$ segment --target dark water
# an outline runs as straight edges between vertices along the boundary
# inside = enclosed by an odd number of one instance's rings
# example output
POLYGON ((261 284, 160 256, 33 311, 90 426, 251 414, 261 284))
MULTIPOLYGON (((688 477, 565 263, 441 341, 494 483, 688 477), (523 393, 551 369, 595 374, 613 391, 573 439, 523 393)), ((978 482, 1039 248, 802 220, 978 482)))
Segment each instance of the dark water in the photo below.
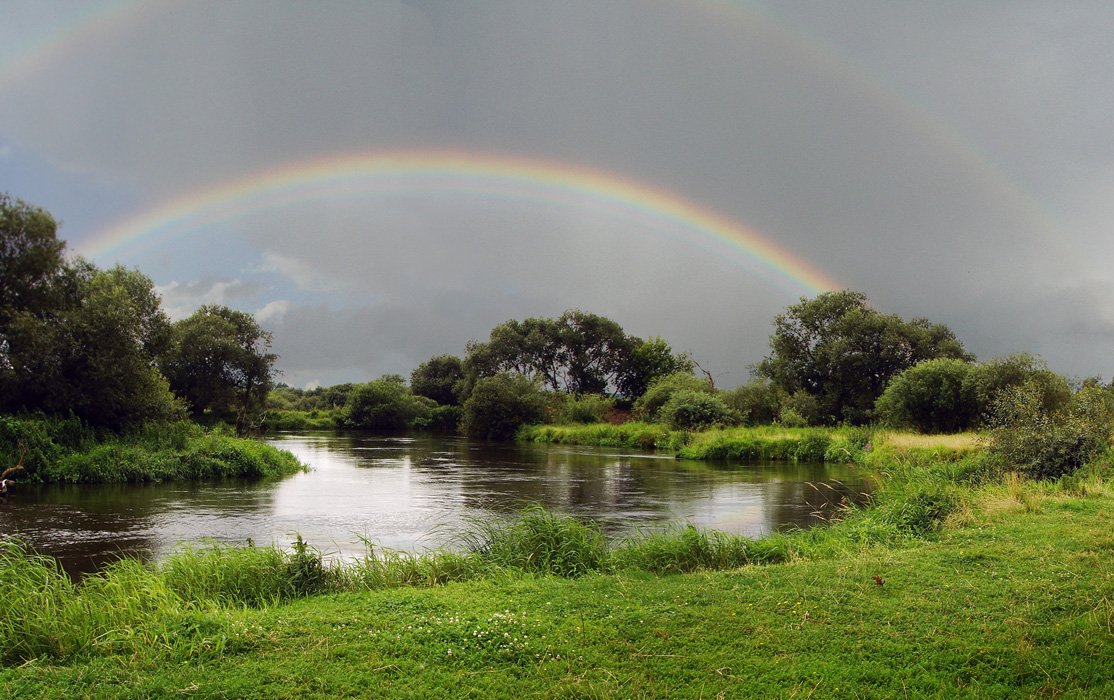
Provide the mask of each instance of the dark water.
POLYGON ((453 438, 293 434, 274 437, 268 441, 295 454, 314 471, 271 482, 171 483, 167 484, 23 487, 0 502, 0 532, 29 541, 38 551, 58 557, 71 573, 85 572, 122 555, 156 558, 171 552, 178 543, 214 541, 242 544, 250 537, 257 543, 288 545, 297 533, 329 555, 344 557, 364 554, 363 536, 385 547, 418 550, 442 545, 449 534, 470 519, 512 513, 530 502, 595 521, 614 535, 686 523, 755 536, 791 527, 806 527, 818 522, 816 513, 830 513, 843 499, 858 500, 870 488, 862 473, 853 466, 813 464, 713 465, 627 451, 577 447, 471 443, 453 438))

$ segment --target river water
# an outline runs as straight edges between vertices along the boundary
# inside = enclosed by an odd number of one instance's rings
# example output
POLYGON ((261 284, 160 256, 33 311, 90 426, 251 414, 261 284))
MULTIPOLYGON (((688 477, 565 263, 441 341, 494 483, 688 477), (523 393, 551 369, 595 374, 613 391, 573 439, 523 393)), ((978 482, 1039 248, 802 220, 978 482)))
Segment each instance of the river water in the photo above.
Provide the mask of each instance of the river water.
POLYGON ((21 486, 10 497, 0 500, 0 532, 28 541, 36 550, 57 557, 71 574, 79 575, 123 555, 149 559, 164 556, 181 543, 246 543, 289 545, 297 533, 333 559, 365 554, 363 539, 394 549, 421 550, 445 545, 468 522, 512 513, 532 503, 594 521, 613 536, 686 524, 755 536, 794 527, 807 527, 820 522, 816 514, 831 514, 843 499, 858 501, 869 491, 869 480, 852 465, 796 464, 711 464, 628 450, 584 447, 477 443, 446 437, 392 437, 322 433, 273 435, 268 442, 294 453, 313 470, 277 481, 116 485, 21 486))

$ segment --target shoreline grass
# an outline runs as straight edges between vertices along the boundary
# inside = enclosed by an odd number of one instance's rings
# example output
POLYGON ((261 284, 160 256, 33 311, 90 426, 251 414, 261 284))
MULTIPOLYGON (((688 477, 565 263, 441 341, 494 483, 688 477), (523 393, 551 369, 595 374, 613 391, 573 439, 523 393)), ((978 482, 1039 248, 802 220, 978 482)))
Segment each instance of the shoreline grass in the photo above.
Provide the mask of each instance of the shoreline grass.
POLYGON ((191 422, 155 423, 121 435, 103 433, 90 429, 76 419, 55 419, 36 417, 0 416, 0 459, 7 464, 17 463, 23 445, 27 450, 18 480, 27 483, 126 483, 177 480, 208 480, 232 478, 277 478, 307 469, 292 454, 256 440, 232 436, 217 429, 207 430, 191 422))
MULTIPOLYGON (((1 594, 4 663, 0 670, 0 697, 139 697, 177 693, 237 697, 436 696, 668 696, 849 697, 859 696, 1006 697, 1067 694, 1077 697, 1108 697, 1114 689, 1109 669, 1114 656, 1114 545, 1114 495, 1108 459, 1073 478, 1049 484, 1010 477, 978 486, 957 485, 943 468, 931 476, 935 486, 890 479, 888 495, 873 508, 856 510, 831 527, 757 541, 777 552, 769 564, 739 567, 716 542, 718 535, 688 529, 643 545, 653 553, 639 562, 623 545, 614 550, 611 569, 555 576, 489 559, 482 575, 455 584, 464 555, 418 588, 381 586, 384 571, 400 574, 405 567, 378 560, 362 584, 338 586, 310 564, 309 577, 331 594, 260 595, 256 603, 227 592, 188 590, 170 574, 175 565, 152 568, 124 562, 76 587, 61 578, 48 580, 25 553, 3 561, 0 572, 20 571, 21 582, 1 594), (38 605, 46 631, 38 644, 13 644, 13 634, 33 636, 19 612, 38 605), (937 486, 951 489, 947 507, 927 508, 914 491, 930 492, 937 486), (645 563, 672 559, 665 547, 683 547, 694 571, 645 563), (87 634, 88 644, 73 647, 77 634, 87 634)), ((306 554, 227 548, 214 557, 259 557, 265 568, 305 568, 306 554)), ((553 533, 543 518, 525 529, 553 533)), ((926 479, 924 463, 905 468, 926 479)))

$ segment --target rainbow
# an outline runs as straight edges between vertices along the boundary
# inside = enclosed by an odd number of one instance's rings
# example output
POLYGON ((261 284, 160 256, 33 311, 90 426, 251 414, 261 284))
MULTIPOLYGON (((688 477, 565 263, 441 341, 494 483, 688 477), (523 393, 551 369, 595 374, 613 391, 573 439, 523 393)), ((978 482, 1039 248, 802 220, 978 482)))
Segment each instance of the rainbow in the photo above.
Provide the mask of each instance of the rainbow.
POLYGON ((184 195, 82 238, 78 252, 96 259, 118 254, 123 248, 164 241, 220 222, 231 221, 252 213, 338 197, 404 195, 457 195, 488 200, 539 201, 577 208, 599 207, 707 247, 724 246, 813 294, 844 286, 804 259, 748 227, 664 189, 608 172, 564 163, 488 153, 447 150, 410 150, 319 158, 271 168, 184 195))

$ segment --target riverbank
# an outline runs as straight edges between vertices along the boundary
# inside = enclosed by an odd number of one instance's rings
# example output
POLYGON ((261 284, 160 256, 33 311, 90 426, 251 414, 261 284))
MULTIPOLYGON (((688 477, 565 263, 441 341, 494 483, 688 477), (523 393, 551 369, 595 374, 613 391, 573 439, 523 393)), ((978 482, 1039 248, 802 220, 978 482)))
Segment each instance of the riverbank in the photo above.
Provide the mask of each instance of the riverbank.
POLYGON ((574 552, 600 552, 591 536, 558 518, 518 532, 547 534, 532 544, 563 555, 549 561, 591 564, 551 577, 509 560, 488 559, 485 571, 467 569, 466 557, 385 562, 376 575, 338 577, 307 550, 229 549, 218 555, 191 554, 157 572, 134 563, 123 564, 75 589, 50 576, 24 555, 10 557, 0 569, 8 573, 0 604, 6 669, 0 670, 0 697, 144 697, 179 694, 201 697, 477 696, 680 696, 839 697, 870 696, 1005 697, 1070 694, 1075 697, 1109 697, 1114 691, 1109 667, 1114 658, 1114 497, 1108 459, 1057 483, 1026 482, 1011 475, 981 486, 956 478, 955 463, 912 459, 893 464, 876 507, 853 511, 833 526, 764 540, 769 562, 735 568, 736 562, 693 559, 692 552, 709 551, 691 531, 660 539, 651 556, 635 557, 616 545, 594 559, 574 552), (249 599, 244 590, 277 572, 274 578, 306 587, 249 599), (645 562, 686 562, 698 571, 676 575, 656 575, 645 562), (12 653, 37 633, 41 644, 33 654, 12 653), (305 596, 313 590, 349 592, 305 596))
POLYGON ((77 420, 34 417, 0 416, 0 462, 5 468, 21 461, 24 470, 13 477, 18 483, 113 483, 236 478, 273 478, 304 471, 305 467, 291 454, 255 440, 235 437, 219 430, 207 430, 191 422, 157 423, 120 435, 92 430, 77 420))
POLYGON ((822 462, 862 462, 866 454, 872 452, 883 455, 926 453, 949 459, 955 459, 977 453, 986 443, 985 438, 977 433, 945 435, 928 435, 883 429, 853 428, 787 428, 779 426, 741 427, 700 431, 675 431, 662 424, 629 422, 624 424, 528 425, 518 431, 516 439, 524 442, 652 449, 685 459, 750 461, 779 460, 822 462))

